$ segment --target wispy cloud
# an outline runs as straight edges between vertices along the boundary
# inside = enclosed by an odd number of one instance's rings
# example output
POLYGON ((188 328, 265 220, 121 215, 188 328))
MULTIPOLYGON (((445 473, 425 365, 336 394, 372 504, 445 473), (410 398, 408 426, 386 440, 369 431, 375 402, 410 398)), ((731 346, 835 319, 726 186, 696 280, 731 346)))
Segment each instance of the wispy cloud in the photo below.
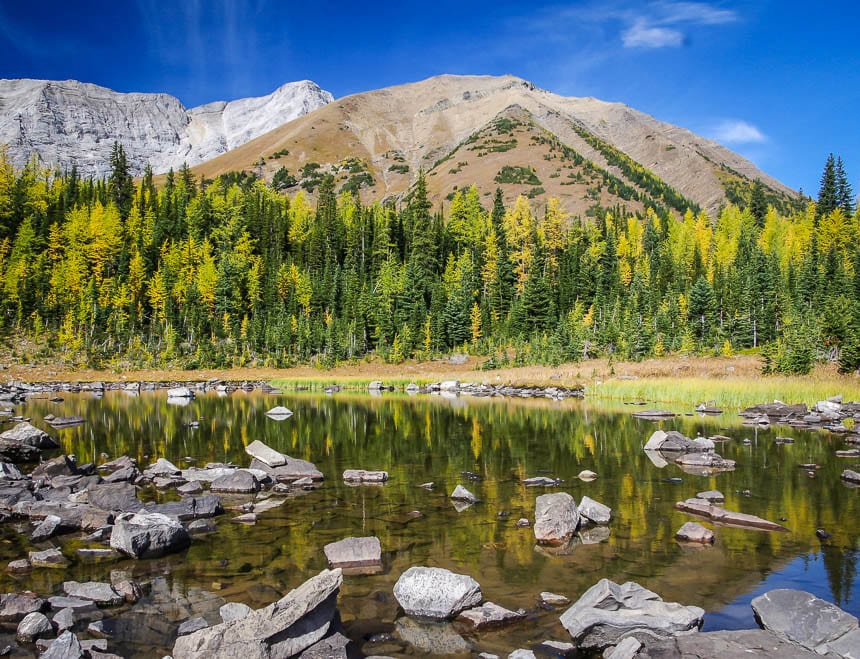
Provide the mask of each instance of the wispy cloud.
POLYGON ((681 31, 671 28, 650 25, 645 19, 639 19, 629 28, 622 32, 622 41, 624 46, 628 48, 653 48, 674 47, 682 45, 685 36, 681 31))
POLYGON ((718 123, 710 132, 710 136, 717 141, 726 144, 740 145, 751 144, 760 144, 767 141, 767 137, 755 126, 745 121, 736 119, 727 119, 718 123))
POLYGON ((627 48, 639 48, 652 49, 681 46, 685 42, 687 31, 692 27, 705 25, 710 26, 731 23, 739 20, 738 14, 733 10, 716 7, 707 3, 693 2, 679 2, 661 1, 647 4, 640 10, 630 10, 625 14, 629 26, 621 32, 622 43, 627 48))

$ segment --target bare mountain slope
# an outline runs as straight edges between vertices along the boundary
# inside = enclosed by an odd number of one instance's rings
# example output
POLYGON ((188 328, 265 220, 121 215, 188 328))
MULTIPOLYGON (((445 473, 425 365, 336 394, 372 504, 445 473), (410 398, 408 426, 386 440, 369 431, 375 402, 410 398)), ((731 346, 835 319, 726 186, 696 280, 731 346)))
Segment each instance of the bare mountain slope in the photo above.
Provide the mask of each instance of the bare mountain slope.
POLYGON ((74 81, 4 80, 0 81, 0 144, 7 144, 12 162, 20 167, 36 152, 43 164, 67 169, 75 164, 82 175, 101 177, 110 171, 109 158, 114 141, 122 142, 134 174, 140 174, 148 161, 157 173, 180 167, 184 162, 193 165, 217 156, 331 101, 332 96, 310 81, 287 83, 271 94, 262 97, 212 103, 188 111, 176 98, 166 94, 120 93, 95 85, 74 81))
POLYGON ((199 166, 197 170, 209 178, 233 170, 255 170, 269 179, 281 166, 310 189, 321 172, 332 171, 342 185, 361 187, 364 199, 398 197, 408 190, 421 168, 428 174, 429 187, 437 201, 474 182, 486 195, 510 176, 500 175, 504 168, 533 168, 536 173, 530 184, 502 183, 506 198, 527 190, 537 201, 549 194, 561 197, 569 211, 582 213, 595 204, 626 203, 628 207, 654 202, 671 207, 687 206, 686 201, 713 211, 726 201, 729 182, 741 191, 759 177, 775 197, 793 198, 796 194, 745 159, 716 143, 620 104, 589 98, 566 98, 537 88, 514 76, 460 76, 444 75, 417 82, 344 97, 199 166), (684 200, 673 202, 670 196, 676 194, 684 200))

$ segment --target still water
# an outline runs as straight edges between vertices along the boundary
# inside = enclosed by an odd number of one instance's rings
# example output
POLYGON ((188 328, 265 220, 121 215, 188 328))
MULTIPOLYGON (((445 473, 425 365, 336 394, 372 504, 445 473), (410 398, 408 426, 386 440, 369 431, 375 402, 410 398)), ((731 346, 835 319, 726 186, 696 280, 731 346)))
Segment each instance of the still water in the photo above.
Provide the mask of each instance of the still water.
MULTIPOLYGON (((546 640, 570 640, 558 621, 561 612, 538 607, 538 594, 548 590, 574 599, 604 576, 618 582, 633 580, 669 599, 706 609, 705 630, 755 627, 748 600, 772 587, 802 587, 860 616, 860 581, 857 576, 860 492, 841 483, 839 474, 858 460, 834 457, 843 440, 823 432, 744 428, 734 413, 715 417, 683 416, 656 424, 631 417, 636 408, 579 401, 515 400, 428 397, 235 393, 227 397, 205 394, 185 406, 168 405, 164 391, 133 396, 111 391, 102 398, 69 394, 61 404, 34 398, 17 410, 51 433, 82 463, 129 455, 145 466, 161 456, 182 467, 213 462, 250 463, 243 446, 257 439, 288 455, 312 461, 325 475, 323 486, 259 514, 256 526, 231 523, 232 511, 216 519, 219 532, 195 540, 186 553, 145 561, 82 562, 76 558, 77 535, 54 539, 74 564, 66 570, 35 570, 27 576, 0 575, 2 592, 30 589, 44 595, 60 593, 63 580, 108 580, 112 570, 122 570, 153 585, 148 597, 119 616, 110 648, 128 656, 161 656, 170 651, 179 622, 199 614, 216 623, 220 604, 237 600, 256 608, 269 603, 326 567, 323 545, 349 536, 376 535, 383 546, 385 569, 381 574, 345 577, 338 605, 348 633, 368 655, 420 653, 399 643, 396 632, 387 640, 367 642, 372 635, 395 632, 399 609, 391 589, 402 572, 412 565, 438 566, 471 575, 481 584, 485 599, 509 608, 530 610, 529 620, 502 630, 466 637, 473 650, 503 653, 546 640), (535 498, 543 492, 560 490, 597 499, 614 510, 607 538, 594 544, 577 543, 563 553, 535 546, 532 529, 516 527, 518 517, 533 519, 535 498), (725 508, 784 522, 789 534, 717 527, 714 547, 691 549, 674 542, 674 532, 693 517, 673 509, 675 502, 713 488, 725 493, 725 508), (655 428, 676 429, 689 436, 722 434, 733 438, 716 448, 723 456, 737 461, 737 471, 707 477, 686 474, 672 464, 659 469, 642 451, 643 444, 655 428), (340 476, 348 468, 383 469, 391 475, 385 486, 346 486, 340 476), (55 431, 40 421, 45 414, 85 416, 86 425, 55 431), (447 495, 461 483, 482 501, 459 513, 447 495), (564 479, 558 488, 526 488, 518 481, 538 474, 564 479), (270 419, 263 413, 275 405, 287 405, 295 414, 284 422, 270 419), (586 468, 600 475, 594 482, 581 482, 576 475, 586 468), (823 466, 812 476, 797 465, 811 461, 823 466), (824 545, 814 533, 820 527, 833 534, 824 545), (776 436, 795 438, 794 444, 776 444, 776 436), (470 480, 462 472, 477 474, 481 481, 470 480), (432 491, 419 486, 432 480, 432 491)), ((3 527, 0 560, 27 556, 29 524, 12 524, 3 527)), ((176 495, 148 493, 141 497, 169 500, 176 495)), ((225 506, 244 502, 225 498, 225 506)))

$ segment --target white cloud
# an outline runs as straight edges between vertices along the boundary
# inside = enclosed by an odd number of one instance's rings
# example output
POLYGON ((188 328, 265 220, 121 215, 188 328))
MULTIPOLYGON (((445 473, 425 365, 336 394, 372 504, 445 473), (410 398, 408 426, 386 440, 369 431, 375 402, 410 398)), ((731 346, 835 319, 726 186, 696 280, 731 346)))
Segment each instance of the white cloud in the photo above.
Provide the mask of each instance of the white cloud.
POLYGON ((719 142, 729 144, 759 144, 767 141, 767 137, 755 126, 743 120, 727 119, 720 122, 711 132, 712 138, 719 142))
POLYGON ((729 23, 737 21, 739 17, 734 10, 717 8, 705 3, 695 2, 656 2, 653 6, 658 17, 661 22, 674 23, 684 22, 699 25, 715 25, 729 23))
POLYGON ((675 47, 682 45, 684 38, 683 32, 672 28, 652 26, 644 19, 639 19, 629 28, 622 33, 622 42, 626 48, 652 48, 675 47))

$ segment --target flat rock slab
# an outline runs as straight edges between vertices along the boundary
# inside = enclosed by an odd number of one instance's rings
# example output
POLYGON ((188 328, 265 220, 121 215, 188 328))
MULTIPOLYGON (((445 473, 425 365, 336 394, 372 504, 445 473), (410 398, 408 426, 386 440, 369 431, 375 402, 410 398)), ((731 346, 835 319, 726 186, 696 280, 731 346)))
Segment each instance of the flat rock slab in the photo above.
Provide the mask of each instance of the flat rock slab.
POLYGON ((464 501, 470 503, 475 503, 480 500, 471 492, 461 485, 457 485, 450 496, 450 498, 456 501, 464 501))
POLYGON ((178 501, 159 504, 147 504, 143 512, 148 513, 158 513, 182 521, 187 521, 204 518, 209 518, 225 513, 220 498, 214 495, 206 495, 198 497, 186 497, 178 501))
POLYGON ((747 659, 757 657, 787 659, 806 659, 821 658, 817 653, 786 641, 769 632, 762 630, 740 630, 697 633, 658 641, 649 641, 643 654, 632 656, 647 656, 654 659, 684 658, 747 659))
POLYGON ((260 484, 257 478, 251 472, 240 469, 231 474, 225 475, 218 478, 211 483, 210 488, 211 492, 238 493, 253 493, 259 491, 260 484))
POLYGON ((33 593, 26 592, 24 593, 11 593, 0 595, 0 622, 9 622, 18 623, 29 613, 42 611, 46 608, 47 602, 33 593))
POLYGON ((611 509, 607 506, 594 500, 587 496, 583 496, 577 508, 580 516, 595 524, 602 525, 609 524, 611 517, 611 509))
POLYGON ((540 593, 539 598, 542 603, 553 606, 564 606, 570 604, 570 599, 565 596, 547 591, 545 591, 540 593))
POLYGON ((56 639, 49 644, 44 653, 41 654, 40 659, 77 659, 84 656, 82 647, 77 636, 69 631, 65 631, 56 639))
POLYGON ((697 493, 696 498, 701 499, 712 502, 717 501, 724 501, 725 497, 720 491, 712 490, 697 493))
POLYGON ((177 635, 180 636, 186 635, 209 627, 209 623, 202 617, 197 617, 187 620, 179 625, 177 635))
POLYGON ((757 619, 763 628, 773 633, 778 637, 822 654, 828 652, 828 645, 838 641, 844 636, 858 629, 858 619, 832 604, 803 591, 787 589, 776 589, 768 592, 752 600, 751 604, 757 619))
POLYGON ((469 625, 475 630, 481 630, 493 627, 501 626, 515 622, 524 618, 525 612, 512 611, 491 602, 485 602, 483 605, 466 610, 460 613, 457 619, 469 625))
POLYGON ((273 449, 262 442, 256 440, 244 448, 247 454, 271 467, 277 467, 286 464, 287 460, 287 456, 273 449))
POLYGON ((370 471, 359 469, 348 469, 343 472, 343 479, 345 482, 356 483, 382 483, 388 481, 388 472, 384 471, 370 471))
POLYGON ((281 483, 288 482, 292 482, 306 478, 312 481, 318 481, 323 480, 324 476, 313 463, 303 460, 290 457, 285 455, 286 461, 283 465, 276 467, 272 467, 261 461, 255 458, 251 462, 248 468, 264 471, 271 479, 281 483))
POLYGON ((561 615, 560 621, 580 648, 601 649, 617 644, 626 637, 633 636, 640 640, 652 638, 664 638, 699 630, 705 613, 701 608, 666 602, 655 593, 633 582, 619 585, 607 579, 602 579, 561 615))
POLYGON ((48 599, 52 610, 70 609, 77 613, 83 613, 95 611, 98 607, 94 601, 75 597, 61 596, 55 596, 48 599))
POLYGON ((846 469, 841 473, 841 479, 847 481, 845 482, 860 484, 860 473, 852 470, 846 469))
POLYGON ((478 605, 482 599, 480 585, 471 576, 458 574, 442 568, 412 566, 402 574, 395 585, 393 591, 394 596, 407 614, 426 618, 441 619, 453 617, 463 610, 478 605))
POLYGON ((32 567, 37 568, 51 568, 60 569, 68 566, 69 562, 58 548, 52 548, 43 551, 33 552, 29 552, 29 561, 32 567))
POLYGON ((345 568, 362 567, 378 565, 382 563, 381 545, 378 537, 349 537, 342 540, 325 545, 324 551, 330 567, 340 567, 345 568))
POLYGON ((105 511, 124 512, 137 512, 143 508, 143 502, 138 498, 135 486, 127 482, 107 483, 90 486, 87 490, 87 498, 91 506, 105 511))
POLYGON ((68 581, 63 583, 63 589, 68 597, 77 599, 93 601, 99 606, 103 606, 107 607, 122 604, 124 600, 123 596, 116 592, 109 583, 95 582, 86 582, 68 581))
POLYGON ((220 607, 219 612, 222 622, 226 623, 242 619, 254 611, 251 607, 243 603, 235 602, 228 602, 220 607))
POLYGON ((536 500, 534 532, 537 543, 557 546, 567 543, 576 531, 580 521, 580 516, 575 502, 572 496, 566 492, 541 495, 536 500))
POLYGON ((675 534, 676 539, 683 542, 693 542, 705 544, 712 544, 714 541, 714 533, 699 523, 693 522, 686 522, 675 534))
POLYGON ((788 532, 787 528, 774 522, 755 516, 727 510, 709 503, 704 500, 695 498, 674 504, 675 508, 679 510, 704 517, 720 524, 771 531, 779 531, 788 532))
POLYGON ((232 622, 212 626, 177 638, 173 650, 173 659, 207 659, 211 657, 245 659, 269 659, 273 657, 287 657, 297 655, 326 636, 336 614, 337 593, 342 583, 342 572, 336 569, 323 571, 269 606, 252 612, 243 618, 232 622))

